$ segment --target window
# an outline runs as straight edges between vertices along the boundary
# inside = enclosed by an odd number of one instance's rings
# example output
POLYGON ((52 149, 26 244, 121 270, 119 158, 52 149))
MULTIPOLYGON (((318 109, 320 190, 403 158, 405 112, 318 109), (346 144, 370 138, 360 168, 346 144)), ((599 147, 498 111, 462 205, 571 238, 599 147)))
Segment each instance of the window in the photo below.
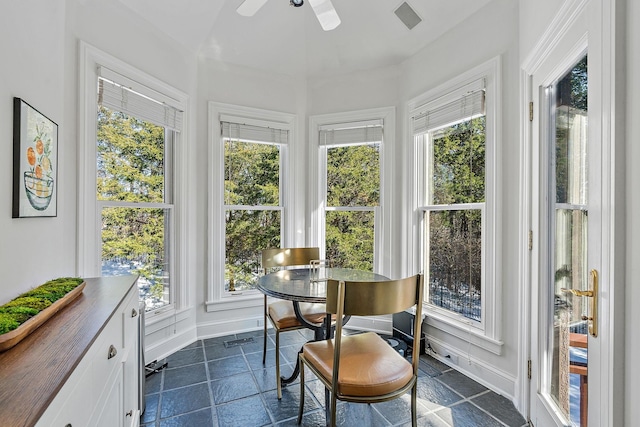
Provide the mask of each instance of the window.
POLYGON ((336 266, 370 271, 374 271, 375 239, 376 224, 379 220, 380 192, 380 154, 382 142, 382 120, 375 120, 371 122, 320 126, 320 134, 321 156, 323 163, 326 180, 324 200, 325 232, 325 258, 331 260, 336 266))
POLYGON ((391 218, 389 198, 392 193, 390 186, 392 181, 389 176, 394 168, 395 107, 384 107, 371 109, 310 116, 309 130, 312 149, 309 153, 309 198, 311 207, 309 225, 310 245, 319 246, 323 258, 330 259, 338 266, 368 270, 391 277, 399 276, 400 264, 384 253, 395 250, 395 241, 391 236, 394 224, 386 223, 384 218, 391 218))
POLYGON ((209 197, 209 252, 210 256, 207 311, 219 311, 240 309, 262 303, 262 294, 254 289, 258 276, 262 274, 261 252, 264 248, 290 245, 293 240, 290 210, 292 203, 287 178, 289 174, 288 155, 295 129, 295 115, 227 104, 209 102, 210 149, 209 170, 210 176, 209 197))
POLYGON ((184 149, 182 145, 185 95, 132 68, 88 46, 83 44, 84 69, 85 83, 83 87, 85 114, 82 126, 87 144, 80 144, 79 153, 86 161, 80 177, 82 215, 80 216, 79 253, 80 274, 86 276, 130 274, 139 275, 138 283, 140 297, 151 317, 179 308, 178 300, 185 289, 175 290, 182 281, 176 259, 184 244, 176 236, 182 227, 175 189, 181 187, 177 177, 183 177, 184 167, 175 160, 184 149))
POLYGON ((103 276, 123 274, 137 274, 141 300, 145 302, 147 311, 156 310, 171 304, 171 238, 173 226, 173 180, 171 167, 173 156, 173 143, 179 124, 181 112, 148 98, 117 82, 119 76, 102 68, 98 83, 98 94, 96 156, 97 169, 96 190, 97 208, 101 233, 101 272, 103 276))
POLYGON ((225 291, 231 292, 253 289, 258 276, 261 275, 261 252, 262 248, 280 247, 282 230, 283 212, 281 197, 281 152, 288 140, 288 131, 279 129, 245 125, 237 123, 222 122, 222 139, 224 146, 224 193, 225 215, 225 291))
POLYGON ((422 145, 421 163, 428 172, 424 174, 424 204, 419 208, 422 213, 424 248, 424 270, 427 275, 428 288, 424 291, 429 303, 459 314, 466 318, 479 322, 481 318, 482 276, 482 225, 485 208, 485 150, 486 144, 484 104, 485 94, 482 81, 460 98, 433 108, 414 118, 414 137, 417 144, 422 145))
POLYGON ((497 248, 495 235, 496 206, 495 129, 497 59, 475 69, 412 102, 410 122, 415 152, 416 177, 415 192, 419 234, 420 269, 425 275, 425 303, 431 306, 435 324, 458 326, 489 338, 497 338, 496 307, 499 296, 496 275, 497 248))

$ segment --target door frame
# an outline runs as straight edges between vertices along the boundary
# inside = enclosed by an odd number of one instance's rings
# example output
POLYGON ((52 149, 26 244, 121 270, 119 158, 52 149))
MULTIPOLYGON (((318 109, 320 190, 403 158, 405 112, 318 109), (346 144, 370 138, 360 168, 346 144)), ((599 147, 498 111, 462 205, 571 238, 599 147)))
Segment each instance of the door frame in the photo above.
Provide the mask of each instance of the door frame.
POLYGON ((589 55, 595 52, 600 60, 590 66, 589 83, 596 79, 601 91, 600 112, 596 135, 601 141, 599 152, 589 154, 600 157, 601 199, 593 201, 601 213, 602 233, 599 237, 602 255, 596 265, 587 267, 599 269, 602 296, 599 301, 600 331, 598 349, 589 355, 589 363, 599 367, 599 373, 589 377, 591 402, 599 402, 599 411, 590 415, 590 425, 614 426, 623 423, 624 373, 621 369, 614 371, 614 365, 622 366, 624 359, 624 293, 623 270, 618 269, 618 284, 616 280, 616 266, 623 262, 624 246, 619 243, 624 230, 615 226, 615 218, 622 213, 623 201, 620 188, 616 189, 616 179, 624 162, 616 148, 622 146, 623 138, 615 138, 622 132, 616 122, 616 107, 621 105, 621 98, 617 97, 615 78, 620 72, 617 67, 616 45, 617 25, 623 18, 616 0, 566 0, 534 49, 523 61, 520 76, 521 133, 520 174, 519 252, 518 269, 522 282, 519 301, 522 315, 519 321, 518 393, 521 398, 517 403, 518 409, 530 420, 534 398, 531 383, 539 373, 537 356, 532 354, 532 340, 539 338, 532 336, 532 319, 537 302, 537 290, 532 279, 539 265, 533 254, 542 240, 541 231, 536 229, 538 203, 534 203, 534 190, 540 181, 538 172, 533 170, 538 147, 534 137, 533 125, 539 125, 541 106, 535 105, 532 112, 537 118, 530 122, 529 102, 535 98, 532 77, 563 39, 573 25, 589 13, 589 55))

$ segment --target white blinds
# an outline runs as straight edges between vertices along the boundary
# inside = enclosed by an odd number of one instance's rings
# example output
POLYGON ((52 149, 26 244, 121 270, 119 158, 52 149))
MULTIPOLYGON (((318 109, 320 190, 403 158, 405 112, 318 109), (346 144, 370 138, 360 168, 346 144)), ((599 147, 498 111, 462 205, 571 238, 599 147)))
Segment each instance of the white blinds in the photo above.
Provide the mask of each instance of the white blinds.
POLYGON ((222 120, 221 125, 221 130, 223 138, 229 138, 235 140, 269 143, 286 144, 288 143, 288 130, 247 124, 226 122, 222 120))
POLYGON ((319 128, 319 143, 326 146, 381 142, 383 135, 383 125, 382 120, 373 120, 369 121, 345 124, 326 125, 319 128))
MULTIPOLYGON (((154 99, 126 86, 126 80, 123 76, 120 83, 112 81, 118 79, 111 77, 116 73, 111 72, 108 79, 102 75, 98 77, 98 104, 105 107, 121 112, 139 119, 151 122, 157 125, 169 128, 178 132, 182 130, 183 123, 183 112, 180 110, 164 102, 154 99)), ((103 69, 101 69, 101 74, 105 74, 103 69)))
POLYGON ((419 134, 460 123, 485 114, 485 95, 484 78, 471 85, 472 87, 466 93, 457 96, 453 99, 437 100, 424 106, 419 113, 415 114, 412 118, 413 135, 419 134))

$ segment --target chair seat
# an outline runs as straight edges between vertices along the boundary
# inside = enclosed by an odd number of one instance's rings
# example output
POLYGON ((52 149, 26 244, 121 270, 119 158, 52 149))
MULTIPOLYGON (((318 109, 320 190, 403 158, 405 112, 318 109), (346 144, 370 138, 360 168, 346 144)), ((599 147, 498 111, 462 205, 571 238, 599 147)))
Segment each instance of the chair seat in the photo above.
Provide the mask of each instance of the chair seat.
MULTIPOLYGON (((361 334, 342 337, 340 352, 340 368, 338 382, 338 393, 342 395, 367 397, 383 395, 396 391, 409 383, 413 377, 413 368, 411 364, 375 333, 368 332, 361 334)), ((333 363, 334 353, 333 340, 306 343, 303 349, 303 356, 308 363, 314 366, 324 378, 331 382, 333 372, 333 363)))
MULTIPOLYGON (((286 301, 282 300, 269 304, 268 311, 270 317, 278 329, 284 329, 299 326, 301 325, 295 314, 293 304, 291 301, 286 301)), ((326 316, 326 308, 325 304, 317 303, 300 303, 300 309, 305 319, 312 323, 322 323, 322 322, 326 316)), ((332 316, 332 320, 335 320, 335 316, 332 316)))

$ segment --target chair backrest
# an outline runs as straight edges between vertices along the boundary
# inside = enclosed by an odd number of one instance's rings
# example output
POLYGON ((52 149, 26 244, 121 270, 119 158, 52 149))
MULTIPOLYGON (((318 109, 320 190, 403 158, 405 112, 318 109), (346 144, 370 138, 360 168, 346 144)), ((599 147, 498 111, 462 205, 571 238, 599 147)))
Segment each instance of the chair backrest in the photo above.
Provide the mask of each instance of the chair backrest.
POLYGON ((319 247, 305 247, 303 248, 274 248, 264 249, 262 252, 262 266, 266 271, 271 268, 310 265, 312 260, 319 260, 319 247))
POLYGON ((416 275, 404 279, 370 282, 347 281, 341 282, 329 278, 327 288, 327 312, 337 315, 341 304, 340 285, 344 284, 343 288, 344 294, 343 315, 371 316, 397 313, 416 305, 422 298, 422 275, 416 275))
MULTIPOLYGON (((335 314, 338 319, 346 315, 353 315, 368 316, 398 313, 411 307, 416 306, 413 330, 413 341, 412 364, 414 376, 418 375, 422 318, 422 306, 424 279, 422 273, 403 279, 374 282, 357 282, 328 280, 327 289, 327 300, 326 309, 328 313, 335 314)), ((342 322, 336 322, 334 353, 334 360, 333 385, 337 384, 340 364, 340 358, 342 331, 342 322)))

